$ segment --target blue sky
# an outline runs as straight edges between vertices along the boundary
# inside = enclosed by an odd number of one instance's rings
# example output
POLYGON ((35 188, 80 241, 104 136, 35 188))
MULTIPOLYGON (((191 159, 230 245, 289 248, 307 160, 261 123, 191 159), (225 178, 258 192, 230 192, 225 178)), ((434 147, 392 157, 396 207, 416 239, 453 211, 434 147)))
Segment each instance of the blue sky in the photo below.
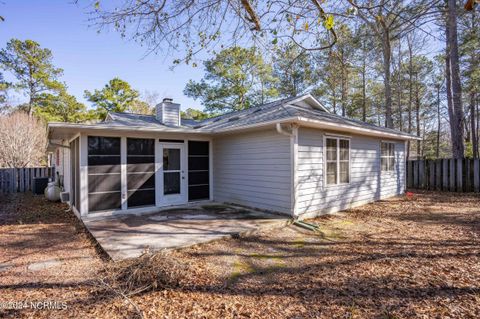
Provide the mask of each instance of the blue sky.
POLYGON ((173 57, 167 57, 159 55, 149 55, 145 57, 146 50, 137 43, 123 39, 115 31, 105 31, 99 34, 95 28, 90 26, 86 5, 90 2, 80 0, 78 4, 73 4, 73 0, 51 0, 47 1, 33 0, 3 0, 0 4, 0 13, 6 20, 0 24, 0 44, 3 49, 10 38, 17 38, 22 40, 29 39, 39 42, 41 46, 52 50, 55 65, 64 69, 63 81, 67 83, 70 93, 76 96, 78 100, 90 105, 83 97, 84 90, 100 89, 111 79, 117 76, 129 82, 133 87, 141 92, 148 91, 158 93, 160 99, 167 96, 173 98, 176 102, 181 103, 182 109, 190 107, 201 109, 200 102, 184 96, 182 92, 189 79, 199 80, 203 74, 203 67, 194 68, 184 65, 176 67, 173 71, 169 70, 173 57))

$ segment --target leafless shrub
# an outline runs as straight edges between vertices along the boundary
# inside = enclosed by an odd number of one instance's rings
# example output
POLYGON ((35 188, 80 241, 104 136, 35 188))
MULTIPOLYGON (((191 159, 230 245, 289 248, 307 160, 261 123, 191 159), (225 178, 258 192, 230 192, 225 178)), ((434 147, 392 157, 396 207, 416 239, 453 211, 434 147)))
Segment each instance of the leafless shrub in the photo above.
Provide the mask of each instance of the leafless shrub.
POLYGON ((100 282, 113 289, 128 297, 150 290, 180 287, 184 285, 188 274, 188 266, 178 261, 167 253, 158 253, 156 254, 145 254, 137 258, 129 259, 122 261, 108 264, 100 276, 100 282))
POLYGON ((43 123, 37 119, 23 112, 17 112, 7 115, 0 115, 0 167, 24 167, 40 165, 45 161, 47 140, 45 127, 43 123))
POLYGON ((170 289, 180 287, 184 287, 188 282, 192 280, 191 272, 186 264, 181 262, 165 251, 156 254, 146 253, 139 257, 107 264, 94 284, 97 290, 95 293, 106 296, 119 296, 132 306, 134 311, 131 317, 140 318, 144 318, 143 312, 137 304, 130 298, 141 293, 158 289, 170 289))

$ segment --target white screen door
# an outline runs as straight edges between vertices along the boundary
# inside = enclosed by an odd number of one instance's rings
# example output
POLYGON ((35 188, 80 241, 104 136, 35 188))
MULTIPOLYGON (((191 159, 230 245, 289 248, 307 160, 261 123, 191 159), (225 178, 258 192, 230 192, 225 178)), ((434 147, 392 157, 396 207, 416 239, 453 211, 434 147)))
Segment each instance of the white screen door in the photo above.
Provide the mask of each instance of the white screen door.
POLYGON ((185 148, 183 144, 161 144, 160 147, 162 159, 162 167, 160 171, 161 177, 160 179, 163 186, 160 191, 161 191, 161 205, 173 205, 186 203, 187 199, 186 192, 185 165, 185 148))

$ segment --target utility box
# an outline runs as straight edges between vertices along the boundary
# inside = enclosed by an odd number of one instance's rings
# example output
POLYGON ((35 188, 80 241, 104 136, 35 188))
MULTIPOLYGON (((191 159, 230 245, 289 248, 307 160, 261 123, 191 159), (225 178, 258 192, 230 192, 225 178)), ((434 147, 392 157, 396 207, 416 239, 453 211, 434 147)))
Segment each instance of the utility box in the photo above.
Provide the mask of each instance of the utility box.
POLYGON ((36 177, 34 178, 33 179, 33 188, 32 190, 34 194, 39 195, 43 195, 46 188, 47 188, 49 180, 49 177, 36 177))

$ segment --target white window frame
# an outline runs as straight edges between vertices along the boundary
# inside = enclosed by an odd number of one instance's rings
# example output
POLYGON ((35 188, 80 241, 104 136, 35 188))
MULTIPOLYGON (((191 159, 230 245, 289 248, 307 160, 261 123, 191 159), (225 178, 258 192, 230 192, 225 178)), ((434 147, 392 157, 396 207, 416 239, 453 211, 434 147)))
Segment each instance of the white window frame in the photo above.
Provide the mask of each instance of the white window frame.
POLYGON ((383 173, 390 174, 394 173, 396 164, 395 155, 395 144, 397 143, 390 141, 384 141, 384 140, 380 142, 380 171, 383 173), (391 144, 393 147, 393 154, 391 155, 385 155, 387 156, 382 155, 382 144, 387 144, 387 145, 391 144), (386 159, 387 161, 387 170, 383 170, 382 163, 382 159, 386 159), (389 163, 388 159, 391 158, 393 159, 393 166, 391 167, 389 167, 389 163))
MULTIPOLYGON (((323 156, 324 160, 323 162, 324 172, 323 170, 324 179, 323 177, 325 187, 333 187, 341 185, 347 185, 351 183, 351 138, 347 136, 337 135, 331 135, 325 134, 323 138, 323 156), (327 181, 327 139, 333 139, 337 141, 337 156, 336 163, 337 169, 336 184, 328 184, 327 181), (340 183, 340 140, 348 140, 348 182, 340 183)), ((344 159, 343 162, 347 162, 344 159)))

